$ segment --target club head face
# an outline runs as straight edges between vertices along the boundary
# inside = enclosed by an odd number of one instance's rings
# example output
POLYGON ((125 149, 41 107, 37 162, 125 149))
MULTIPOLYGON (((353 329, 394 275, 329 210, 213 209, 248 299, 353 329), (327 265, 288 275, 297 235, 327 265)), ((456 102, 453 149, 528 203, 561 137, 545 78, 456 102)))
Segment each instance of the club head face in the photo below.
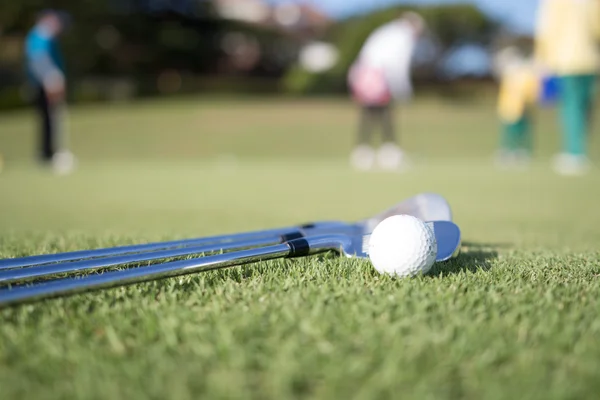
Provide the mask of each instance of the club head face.
MULTIPOLYGON (((461 239, 461 233, 459 227, 451 221, 435 221, 426 223, 433 231, 436 238, 438 252, 437 250, 436 262, 441 262, 446 261, 458 255, 460 251, 461 239)), ((368 251, 370 238, 370 234, 366 235, 347 235, 347 239, 342 242, 341 251, 346 257, 353 258, 369 258, 368 251)))
POLYGON ((388 218, 395 215, 410 215, 425 221, 452 221, 452 213, 450 205, 444 197, 438 194, 432 193, 422 193, 405 200, 377 215, 363 221, 358 225, 363 225, 363 234, 370 234, 379 223, 388 218))
POLYGON ((462 240, 460 228, 452 222, 448 221, 435 221, 426 223, 433 229, 437 244, 437 251, 436 262, 443 262, 455 257, 460 253, 461 241, 462 240))

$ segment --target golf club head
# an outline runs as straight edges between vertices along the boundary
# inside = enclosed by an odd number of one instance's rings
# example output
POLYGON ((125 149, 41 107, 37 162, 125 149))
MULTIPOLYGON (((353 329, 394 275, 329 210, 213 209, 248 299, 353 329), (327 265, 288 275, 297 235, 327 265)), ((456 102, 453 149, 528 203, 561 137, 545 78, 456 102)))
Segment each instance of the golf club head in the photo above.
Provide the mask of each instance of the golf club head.
POLYGON ((324 221, 306 224, 300 227, 299 233, 305 237, 329 234, 366 235, 371 234, 374 228, 385 219, 395 215, 410 215, 425 221, 452 221, 452 216, 451 209, 447 201, 440 195, 432 193, 423 193, 405 200, 386 210, 372 217, 352 224, 336 221, 324 221))
MULTIPOLYGON (((456 256, 460 252, 461 238, 461 234, 460 229, 457 225, 450 221, 434 221, 425 223, 432 228, 437 242, 437 251, 436 262, 441 262, 446 261, 456 256)), ((358 235, 346 236, 346 239, 341 240, 341 252, 346 256, 350 258, 369 258, 368 251, 370 237, 370 235, 358 235)))
POLYGON ((361 221, 361 223, 364 227, 364 234, 370 234, 379 223, 388 218, 395 215, 410 215, 425 221, 452 221, 452 213, 450 205, 444 197, 438 194, 432 193, 422 193, 406 200, 398 204, 371 218, 361 221))

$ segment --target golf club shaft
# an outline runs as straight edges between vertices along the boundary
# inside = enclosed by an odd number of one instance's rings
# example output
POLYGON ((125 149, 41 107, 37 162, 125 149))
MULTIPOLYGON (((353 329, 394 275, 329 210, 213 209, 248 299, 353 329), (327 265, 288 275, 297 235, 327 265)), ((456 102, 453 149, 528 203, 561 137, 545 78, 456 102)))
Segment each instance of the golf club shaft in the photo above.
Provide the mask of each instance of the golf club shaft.
POLYGON ((311 230, 315 232, 322 230, 332 234, 342 227, 347 229, 358 228, 365 232, 369 232, 374 229, 378 222, 391 215, 404 214, 409 214, 424 220, 452 220, 450 208, 446 200, 442 196, 431 193, 423 193, 406 200, 371 218, 353 223, 348 223, 332 221, 325 221, 293 227, 289 227, 234 234, 222 235, 210 237, 178 240, 172 241, 87 250, 24 257, 0 260, 0 271, 46 264, 124 255, 133 253, 150 252, 180 247, 201 246, 216 243, 231 243, 239 241, 254 240, 270 237, 277 237, 292 231, 303 230, 311 230))
POLYGON ((120 286, 217 269, 280 258, 303 256, 340 248, 343 241, 349 238, 338 235, 305 239, 297 239, 281 244, 204 257, 195 259, 178 261, 118 271, 107 272, 103 274, 86 276, 79 278, 65 278, 43 283, 0 290, 0 305, 3 306, 33 301, 48 298, 120 286))
POLYGON ((198 238, 134 245, 123 246, 90 250, 86 250, 52 254, 29 256, 25 257, 0 260, 0 270, 19 268, 45 264, 78 260, 121 255, 134 253, 155 251, 179 247, 202 246, 214 243, 222 243, 255 240, 266 238, 277 238, 290 232, 294 232, 300 229, 323 226, 322 227, 348 226, 349 224, 338 222, 321 222, 314 224, 308 224, 298 227, 288 227, 240 233, 215 236, 202 238, 198 238))
POLYGON ((211 253, 272 245, 297 237, 303 237, 299 231, 298 235, 276 238, 275 237, 220 244, 179 248, 162 250, 154 252, 134 253, 123 254, 111 257, 87 259, 76 261, 32 266, 28 268, 22 268, 0 271, 0 284, 5 284, 15 282, 23 282, 35 279, 44 278, 60 274, 72 274, 87 271, 94 271, 115 266, 164 259, 194 255, 199 255, 205 253, 211 253))

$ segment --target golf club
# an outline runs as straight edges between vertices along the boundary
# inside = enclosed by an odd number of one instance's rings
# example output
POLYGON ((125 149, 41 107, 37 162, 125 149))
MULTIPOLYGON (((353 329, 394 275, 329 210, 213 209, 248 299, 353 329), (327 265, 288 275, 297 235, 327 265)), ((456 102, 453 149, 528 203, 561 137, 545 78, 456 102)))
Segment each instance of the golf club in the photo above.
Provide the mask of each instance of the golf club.
POLYGON ((148 252, 134 253, 128 253, 109 257, 91 258, 74 261, 36 265, 25 268, 20 268, 4 270, 0 270, 0 284, 15 282, 22 282, 62 274, 73 274, 78 272, 98 270, 114 266, 164 259, 211 253, 231 251, 278 244, 295 239, 317 235, 332 234, 367 234, 371 231, 364 231, 357 225, 347 225, 326 227, 322 224, 315 228, 300 229, 277 237, 273 235, 268 237, 222 243, 217 243, 200 246, 181 247, 148 252))
POLYGON ((298 230, 279 237, 265 238, 227 243, 169 249, 153 252, 131 253, 109 257, 89 259, 84 259, 77 261, 32 266, 28 268, 22 268, 0 271, 0 285, 15 282, 21 282, 63 274, 72 274, 85 271, 93 271, 108 268, 113 266, 187 256, 244 249, 279 244, 295 239, 328 234, 369 235, 372 230, 368 224, 364 225, 351 225, 328 228, 323 227, 298 230))
MULTIPOLYGON (((65 278, 42 283, 0 290, 0 305, 16 304, 54 297, 125 285, 223 268, 273 259, 301 257, 328 251, 337 251, 347 257, 355 258, 367 258, 369 235, 359 235, 332 234, 295 239, 280 244, 228 253, 117 271, 107 272, 103 274, 90 275, 79 278, 65 278)), ((449 259, 459 250, 461 238, 460 229, 454 223, 447 221, 427 222, 433 229, 437 243, 437 259, 441 261, 449 259)))
POLYGON ((425 221, 452 221, 452 214, 449 204, 442 196, 432 193, 422 193, 406 200, 370 218, 353 223, 349 223, 334 221, 325 221, 297 226, 207 237, 126 246, 41 255, 30 256, 0 260, 0 270, 26 267, 45 264, 112 256, 134 253, 155 251, 179 247, 202 246, 214 243, 232 243, 240 241, 250 241, 269 238, 279 239, 282 235, 292 234, 300 230, 310 229, 316 232, 321 229, 326 229, 328 234, 335 228, 347 228, 351 226, 363 231, 371 232, 377 224, 392 215, 405 214, 414 216, 425 221))

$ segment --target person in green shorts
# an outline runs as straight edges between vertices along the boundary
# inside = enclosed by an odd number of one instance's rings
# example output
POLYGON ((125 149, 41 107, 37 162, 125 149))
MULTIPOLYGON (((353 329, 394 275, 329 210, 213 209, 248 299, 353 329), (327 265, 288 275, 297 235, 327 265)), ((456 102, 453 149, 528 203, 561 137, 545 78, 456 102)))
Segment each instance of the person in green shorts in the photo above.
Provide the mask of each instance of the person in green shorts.
POLYGON ((500 149, 496 158, 497 165, 502 168, 522 167, 527 165, 530 161, 533 149, 532 126, 532 110, 538 100, 540 91, 540 79, 534 63, 523 55, 520 50, 515 47, 507 47, 498 52, 494 58, 494 68, 499 84, 499 90, 497 112, 501 123, 500 142, 500 149))
POLYGON ((562 129, 562 152, 554 159, 554 167, 557 172, 564 175, 578 175, 589 171, 588 147, 591 116, 595 92, 596 76, 600 66, 600 55, 598 51, 598 45, 600 41, 600 0, 541 0, 538 12, 535 43, 535 58, 540 67, 548 74, 556 76, 558 80, 560 112, 562 129))

